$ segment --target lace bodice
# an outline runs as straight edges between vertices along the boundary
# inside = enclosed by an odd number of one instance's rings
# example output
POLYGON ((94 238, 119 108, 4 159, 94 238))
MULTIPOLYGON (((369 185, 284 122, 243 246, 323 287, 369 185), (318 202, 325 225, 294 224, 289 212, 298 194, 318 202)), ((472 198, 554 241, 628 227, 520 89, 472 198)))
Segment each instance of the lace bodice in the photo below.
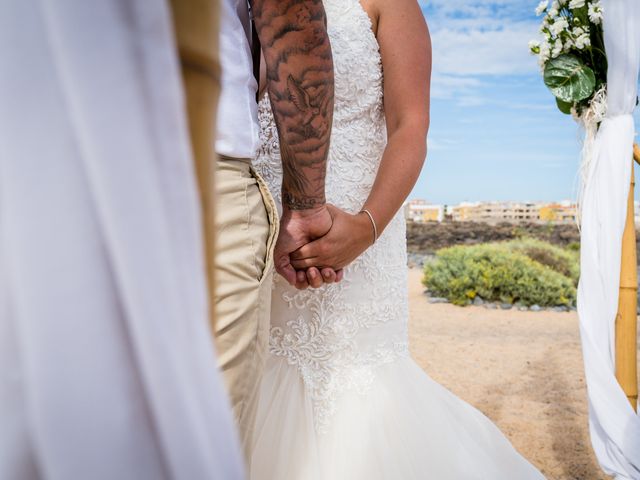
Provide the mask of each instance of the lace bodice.
MULTIPOLYGON (((315 428, 321 432, 326 427, 342 391, 349 389, 365 390, 374 378, 377 367, 407 354, 407 326, 406 247, 404 219, 400 211, 376 243, 345 270, 345 278, 340 284, 325 286, 317 290, 298 291, 288 286, 284 280, 276 275, 272 308, 270 352, 298 368, 314 407, 315 428)), ((378 44, 372 31, 370 19, 357 0, 324 0, 329 35, 332 46, 335 77, 335 101, 333 126, 327 167, 326 194, 328 202, 354 214, 361 209, 371 190, 386 143, 386 132, 383 107, 382 68, 378 44)), ((255 159, 255 168, 263 176, 280 207, 282 174, 277 133, 267 96, 259 103, 260 146, 255 159)))

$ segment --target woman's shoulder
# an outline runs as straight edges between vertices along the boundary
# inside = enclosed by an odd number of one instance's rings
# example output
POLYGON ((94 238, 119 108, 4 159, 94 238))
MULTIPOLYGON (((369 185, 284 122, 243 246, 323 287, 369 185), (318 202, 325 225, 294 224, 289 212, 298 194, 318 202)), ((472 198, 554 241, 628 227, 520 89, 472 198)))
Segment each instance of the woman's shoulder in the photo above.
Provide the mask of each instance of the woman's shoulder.
POLYGON ((377 35, 377 29, 379 21, 380 15, 379 4, 381 0, 359 0, 362 7, 369 17, 372 25, 373 32, 377 35))
POLYGON ((371 21, 373 31, 377 37, 378 27, 381 19, 390 14, 401 15, 405 12, 409 14, 415 13, 416 8, 420 9, 419 2, 416 0, 359 0, 363 8, 368 15, 371 21))

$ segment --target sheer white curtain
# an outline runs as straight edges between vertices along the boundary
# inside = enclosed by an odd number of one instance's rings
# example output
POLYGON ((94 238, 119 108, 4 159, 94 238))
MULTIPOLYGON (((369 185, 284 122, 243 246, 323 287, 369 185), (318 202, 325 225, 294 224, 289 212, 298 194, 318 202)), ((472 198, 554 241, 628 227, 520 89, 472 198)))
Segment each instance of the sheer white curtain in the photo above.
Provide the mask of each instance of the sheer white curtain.
POLYGON ((0 10, 0 479, 241 479, 241 459, 227 399, 216 366, 215 356, 207 322, 207 304, 197 197, 168 6, 164 0, 2 0, 0 10))
POLYGON ((619 479, 640 479, 640 417, 634 412, 615 378, 615 319, 617 310, 622 236, 624 227, 631 171, 634 124, 632 114, 636 100, 638 72, 640 61, 640 2, 636 0, 603 0, 605 45, 608 58, 608 85, 607 114, 598 131, 593 150, 593 158, 588 171, 583 201, 581 249, 581 276, 578 292, 578 307, 590 411, 590 428, 593 447, 603 470, 619 479))

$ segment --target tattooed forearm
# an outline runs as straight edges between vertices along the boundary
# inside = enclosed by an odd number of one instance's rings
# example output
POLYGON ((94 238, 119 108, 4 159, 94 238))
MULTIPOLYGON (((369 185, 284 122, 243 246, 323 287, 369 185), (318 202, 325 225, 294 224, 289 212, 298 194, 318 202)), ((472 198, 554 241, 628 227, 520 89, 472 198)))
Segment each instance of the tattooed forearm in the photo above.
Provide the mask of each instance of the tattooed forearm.
POLYGON ((268 91, 279 135, 283 170, 283 202, 286 207, 297 210, 312 208, 325 203, 325 173, 333 113, 334 87, 332 54, 326 28, 326 18, 321 0, 251 0, 256 27, 261 42, 267 69, 268 91))

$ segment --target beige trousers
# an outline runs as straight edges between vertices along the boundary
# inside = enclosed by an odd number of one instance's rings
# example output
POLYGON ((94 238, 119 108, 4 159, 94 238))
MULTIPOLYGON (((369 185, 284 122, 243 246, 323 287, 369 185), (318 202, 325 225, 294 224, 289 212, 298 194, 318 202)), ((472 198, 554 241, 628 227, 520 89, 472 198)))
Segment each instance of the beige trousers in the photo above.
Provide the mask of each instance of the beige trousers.
POLYGON ((278 220, 274 201, 266 185, 252 168, 250 159, 240 159, 221 156, 217 162, 216 177, 216 224, 215 297, 214 302, 216 315, 215 336, 218 355, 238 425, 245 452, 249 452, 257 404, 257 393, 267 353, 273 269, 273 247, 277 236, 278 220))

